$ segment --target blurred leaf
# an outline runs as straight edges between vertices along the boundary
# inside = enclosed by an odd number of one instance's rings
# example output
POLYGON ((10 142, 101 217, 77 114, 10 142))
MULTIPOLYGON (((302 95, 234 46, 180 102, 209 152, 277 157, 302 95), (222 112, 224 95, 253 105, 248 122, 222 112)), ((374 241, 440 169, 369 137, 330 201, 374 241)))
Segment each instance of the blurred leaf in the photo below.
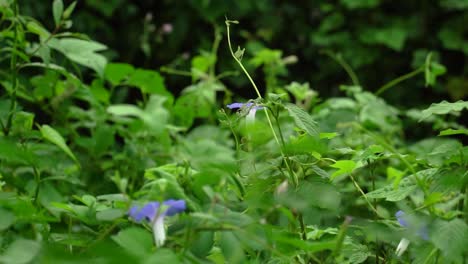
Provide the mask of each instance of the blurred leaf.
POLYGON ((450 221, 446 221, 438 220, 434 225, 430 233, 430 238, 432 242, 437 248, 441 250, 444 256, 449 259, 456 262, 461 262, 464 254, 468 253, 468 249, 466 246, 468 243, 468 227, 464 221, 460 219, 454 219, 450 221))
POLYGON ((58 27, 61 21, 63 13, 64 6, 62 0, 54 0, 53 3, 53 15, 56 28, 57 27, 58 27))
POLYGON ((422 116, 419 121, 419 122, 433 115, 457 114, 461 111, 466 108, 468 109, 468 101, 462 101, 460 100, 456 102, 452 103, 448 102, 444 100, 445 101, 443 101, 439 103, 434 103, 428 108, 422 111, 422 116))
POLYGON ((135 70, 133 66, 129 64, 121 63, 110 63, 106 65, 104 77, 108 80, 113 86, 115 86, 119 84, 127 78, 131 76, 135 70))
POLYGON ((46 39, 50 36, 50 32, 37 22, 35 21, 30 21, 26 24, 26 28, 31 32, 38 35, 42 39, 46 39))
POLYGON ((102 78, 104 75, 104 70, 107 63, 107 59, 102 55, 96 52, 106 50, 108 48, 106 46, 97 42, 79 39, 71 38, 51 38, 47 44, 47 45, 56 50, 60 52, 64 55, 69 59, 79 64, 92 69, 102 78))
POLYGON ((16 218, 14 214, 9 211, 4 209, 0 207, 0 216, 1 214, 0 221, 0 231, 3 231, 7 229, 13 224, 15 223, 16 218))
POLYGON ((23 264, 30 263, 38 254, 40 250, 40 243, 35 241, 22 239, 17 239, 6 249, 0 257, 0 262, 4 263, 13 264, 23 264))
POLYGON ((177 256, 173 251, 169 249, 162 248, 160 249, 159 249, 145 260, 145 261, 140 262, 143 263, 147 264, 160 263, 173 263, 175 264, 182 263, 177 257, 177 256))
POLYGON ((78 164, 79 164, 78 160, 67 145, 64 139, 56 130, 51 127, 47 125, 44 125, 40 127, 40 131, 42 135, 43 138, 47 140, 56 145, 78 164))
POLYGON ((207 256, 211 250, 213 246, 214 242, 214 233, 211 231, 202 231, 197 233, 194 239, 190 250, 197 256, 201 258, 203 258, 207 256))
POLYGON ((341 3, 347 7, 347 8, 352 9, 373 8, 379 5, 380 4, 380 0, 341 0, 341 3))
POLYGON ((430 54, 426 57, 425 66, 425 76, 426 86, 434 86, 436 83, 436 78, 441 75, 442 75, 446 72, 446 68, 442 65, 436 62, 431 60, 432 56, 432 53, 428 53, 430 54))
MULTIPOLYGON (((162 76, 158 72, 154 71, 141 69, 137 69, 132 73, 127 82, 128 85, 133 85, 141 89, 142 92, 152 94, 157 94, 164 95, 166 92, 166 88, 164 84, 164 80, 162 76)), ((125 69, 122 65, 119 69, 120 71, 118 77, 122 78, 123 73, 129 74, 130 68, 125 67, 125 69)))
POLYGON ((63 13, 62 17, 66 20, 69 19, 69 18, 74 10, 74 9, 76 5, 77 1, 73 1, 65 10, 63 13))
POLYGON ((116 235, 112 236, 112 239, 124 249, 133 255, 137 256, 143 259, 147 257, 151 254, 153 246, 153 239, 150 232, 144 229, 135 227, 131 227, 122 230, 116 235))
POLYGON ((461 134, 468 135, 468 129, 445 129, 447 130, 440 131, 439 136, 444 136, 457 135, 461 134))
POLYGON ((100 211, 97 212, 96 215, 97 220, 102 221, 113 221, 124 216, 127 212, 125 210, 121 209, 117 209, 111 208, 112 209, 107 209, 100 211))
POLYGON ((340 160, 334 163, 335 164, 330 165, 330 167, 338 169, 338 170, 333 173, 330 178, 330 180, 334 180, 338 176, 352 173, 354 169, 355 169, 357 165, 356 162, 355 162, 351 160, 340 160))
POLYGON ((245 263, 245 254, 243 248, 238 239, 233 232, 229 231, 220 232, 219 245, 227 262, 232 263, 245 263))

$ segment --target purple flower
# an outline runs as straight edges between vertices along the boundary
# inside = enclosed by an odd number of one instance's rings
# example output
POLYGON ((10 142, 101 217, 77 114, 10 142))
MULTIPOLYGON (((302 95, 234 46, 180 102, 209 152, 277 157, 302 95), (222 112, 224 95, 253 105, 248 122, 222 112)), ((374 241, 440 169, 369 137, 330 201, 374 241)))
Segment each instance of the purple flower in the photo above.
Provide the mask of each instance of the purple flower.
POLYGON ((404 218, 405 218, 405 213, 401 210, 399 210, 395 215, 397 219, 397 220, 402 227, 408 227, 408 223, 407 222, 404 218))
POLYGON ((227 107, 230 109, 248 109, 249 111, 246 117, 247 122, 251 123, 252 122, 255 120, 255 115, 257 110, 260 110, 264 108, 261 106, 254 105, 254 103, 253 102, 241 103, 236 103, 238 102, 227 105, 227 107))
MULTIPOLYGON (((395 217, 396 215, 397 220, 402 227, 409 228, 415 228, 412 224, 408 222, 408 218, 405 212, 401 210, 400 210, 396 212, 395 217)), ((407 238, 402 238, 397 248, 396 253, 399 257, 400 256, 404 253, 408 246, 410 242, 407 238)), ((417 231, 416 234, 424 240, 429 240, 428 230, 426 225, 422 225, 417 231)))
POLYGON ((164 218, 167 216, 172 216, 179 213, 183 212, 186 208, 186 204, 184 200, 176 200, 170 199, 165 201, 161 204, 160 202, 149 202, 142 207, 134 206, 131 207, 128 213, 130 217, 134 219, 138 223, 145 219, 150 222, 151 222, 154 236, 155 242, 158 247, 163 245, 166 237, 164 226, 164 218))

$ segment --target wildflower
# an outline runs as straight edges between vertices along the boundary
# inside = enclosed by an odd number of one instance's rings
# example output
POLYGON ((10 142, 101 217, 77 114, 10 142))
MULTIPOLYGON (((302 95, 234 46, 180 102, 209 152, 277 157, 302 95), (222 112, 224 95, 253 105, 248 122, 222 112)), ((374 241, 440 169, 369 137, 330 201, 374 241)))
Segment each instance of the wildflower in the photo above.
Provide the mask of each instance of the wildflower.
POLYGON ((254 105, 254 103, 250 102, 246 103, 233 103, 226 106, 230 109, 240 109, 244 108, 249 110, 247 115, 246 118, 246 119, 248 123, 252 123, 255 119, 255 115, 257 110, 263 109, 263 107, 261 106, 254 105))
POLYGON ((162 32, 165 34, 170 34, 173 30, 173 25, 169 23, 164 23, 161 28, 162 28, 162 32))
MULTIPOLYGON (((399 224, 403 227, 408 228, 410 228, 414 225, 410 225, 407 218, 406 213, 401 210, 399 210, 395 215, 399 224)), ((406 250, 410 242, 407 238, 402 238, 398 246, 397 247, 396 252, 397 256, 401 256, 406 250)), ((425 240, 429 240, 428 230, 426 225, 422 225, 416 232, 418 236, 425 240)))
POLYGON ((166 235, 164 225, 164 218, 167 216, 172 216, 181 212, 186 209, 186 204, 184 200, 176 200, 170 199, 165 201, 161 204, 160 202, 150 202, 145 205, 141 208, 137 206, 132 206, 128 213, 130 217, 134 219, 138 223, 145 219, 151 223, 154 237, 155 243, 158 247, 163 245, 166 239, 166 235))

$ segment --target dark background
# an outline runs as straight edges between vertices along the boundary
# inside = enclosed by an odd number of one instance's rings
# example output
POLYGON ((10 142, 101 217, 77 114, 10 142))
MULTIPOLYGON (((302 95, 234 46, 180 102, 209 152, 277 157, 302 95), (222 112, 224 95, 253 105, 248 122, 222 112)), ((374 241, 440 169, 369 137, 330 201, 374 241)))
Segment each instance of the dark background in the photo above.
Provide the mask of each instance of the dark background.
MULTIPOLYGON (((431 51, 436 59, 447 68, 447 73, 441 77, 435 87, 425 87, 424 76, 419 75, 392 88, 382 95, 388 102, 404 107, 424 106, 442 100, 459 100, 468 97, 467 59, 468 45, 468 0, 446 0, 432 1, 422 0, 406 1, 362 0, 277 1, 271 0, 245 1, 228 0, 224 1, 196 0, 175 1, 81 0, 72 17, 74 22, 72 30, 88 34, 92 38, 107 45, 111 49, 105 54, 113 61, 131 63, 135 66, 156 69, 164 65, 183 70, 190 70, 190 58, 205 50, 210 50, 214 37, 214 28, 218 27, 223 33, 223 39, 219 48, 217 68, 218 72, 237 69, 228 51, 224 21, 226 16, 230 19, 239 20, 240 24, 233 27, 232 33, 233 45, 247 48, 245 57, 247 61, 261 47, 283 50, 283 56, 294 55, 298 56, 298 63, 288 66, 288 75, 281 77, 282 85, 292 81, 307 82, 324 97, 340 94, 339 85, 352 83, 345 72, 334 60, 320 52, 326 49, 340 54, 356 73, 362 86, 367 90, 374 91, 387 82, 411 71, 424 63, 425 56, 431 51), (164 24, 170 24, 172 32, 164 32, 164 24), (143 51, 142 45, 147 45, 147 52, 143 51)), ((24 0, 19 2, 23 12, 37 18, 49 28, 53 28, 51 16, 51 1, 34 1, 24 0)), ((239 76, 225 79, 226 84, 234 93, 246 97, 255 97, 245 78, 239 76)), ((165 75, 167 88, 176 93, 191 83, 189 78, 165 75)), ((264 84, 263 70, 250 67, 259 83, 264 84)), ((64 1, 67 6, 71 1, 64 1)))

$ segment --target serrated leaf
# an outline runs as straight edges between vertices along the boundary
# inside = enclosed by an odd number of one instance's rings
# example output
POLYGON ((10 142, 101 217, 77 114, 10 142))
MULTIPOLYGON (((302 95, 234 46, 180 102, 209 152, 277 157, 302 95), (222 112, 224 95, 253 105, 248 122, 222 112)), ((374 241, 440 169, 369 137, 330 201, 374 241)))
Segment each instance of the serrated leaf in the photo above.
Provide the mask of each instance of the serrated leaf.
POLYGON ((58 27, 61 21, 61 20, 63 13, 64 6, 62 0, 54 0, 53 3, 53 14, 54 20, 56 27, 58 27))
POLYGON ((426 178, 432 177, 437 171, 437 169, 427 169, 418 172, 415 174, 410 175, 402 179, 399 183, 397 188, 394 183, 389 184, 381 188, 375 190, 366 194, 367 197, 371 199, 382 199, 384 198, 389 201, 397 201, 401 200, 405 198, 417 189, 414 177, 418 177, 422 180, 426 178))
POLYGON ((288 103, 284 106, 288 111, 289 115, 293 118, 296 125, 297 126, 302 129, 309 134, 309 135, 314 136, 318 135, 318 126, 317 124, 309 114, 301 108, 294 104, 288 103))
POLYGON ((371 199, 375 199, 384 198, 388 201, 398 201, 402 200, 412 193, 417 189, 417 185, 408 185, 410 186, 405 186, 399 187, 396 189, 392 188, 394 187, 389 187, 381 188, 366 194, 367 198, 371 199))
POLYGON ((351 160, 340 160, 335 163, 331 165, 330 166, 330 167, 338 169, 338 170, 334 172, 331 176, 330 180, 332 180, 341 175, 348 174, 352 172, 356 167, 357 163, 351 160))
POLYGON ((457 114, 464 109, 468 109, 468 101, 464 101, 460 100, 456 102, 452 103, 448 102, 444 100, 445 101, 443 101, 439 103, 434 103, 428 108, 422 111, 422 115, 419 121, 419 122, 433 115, 457 114))
POLYGON ((63 151, 73 160, 77 163, 79 163, 77 159, 70 149, 67 145, 64 139, 56 130, 51 127, 47 125, 43 125, 40 129, 43 138, 49 141, 57 146, 63 151))

